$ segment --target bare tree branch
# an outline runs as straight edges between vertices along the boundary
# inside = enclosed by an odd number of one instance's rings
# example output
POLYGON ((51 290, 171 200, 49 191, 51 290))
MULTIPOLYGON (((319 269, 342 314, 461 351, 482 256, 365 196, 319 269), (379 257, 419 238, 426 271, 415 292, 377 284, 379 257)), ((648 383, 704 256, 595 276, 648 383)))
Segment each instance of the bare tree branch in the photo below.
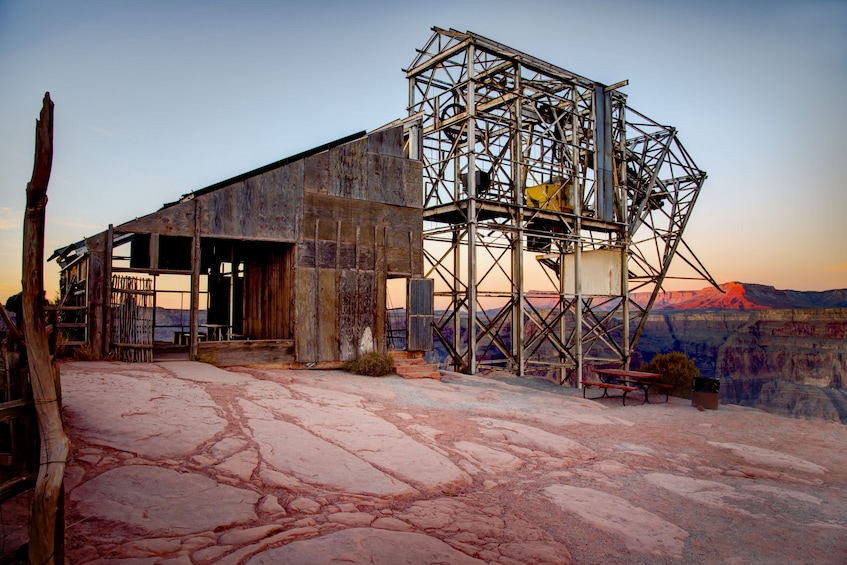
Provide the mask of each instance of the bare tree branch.
POLYGON ((23 232, 23 267, 22 272, 24 333, 27 346, 27 356, 41 442, 40 466, 33 499, 33 506, 29 531, 29 562, 35 564, 64 563, 63 548, 62 484, 70 443, 63 429, 59 403, 58 368, 50 351, 45 317, 43 281, 44 231, 48 184, 51 172, 53 153, 53 105, 48 91, 45 95, 40 117, 36 124, 35 156, 32 177, 26 189, 27 201, 23 232))

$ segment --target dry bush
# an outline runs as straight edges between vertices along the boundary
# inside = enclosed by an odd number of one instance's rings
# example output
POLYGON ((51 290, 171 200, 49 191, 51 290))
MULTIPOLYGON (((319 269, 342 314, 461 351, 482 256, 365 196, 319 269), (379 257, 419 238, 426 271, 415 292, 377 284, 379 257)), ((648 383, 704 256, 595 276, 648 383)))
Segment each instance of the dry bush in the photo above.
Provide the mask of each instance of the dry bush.
POLYGON ((82 345, 73 347, 63 346, 60 348, 61 354, 56 356, 67 357, 77 361, 98 361, 103 360, 103 356, 95 354, 89 345, 82 345))
POLYGON ((353 360, 345 362, 343 367, 345 371, 360 375, 379 377, 394 373, 393 362, 389 355, 376 352, 369 352, 353 360))
POLYGON ((195 361, 205 363, 212 365, 217 365, 216 352, 212 351, 208 353, 198 353, 195 357, 195 361))
POLYGON ((700 375, 699 370, 691 359, 681 352, 672 352, 657 355, 637 370, 642 371, 662 374, 661 382, 673 386, 671 394, 683 398, 690 398, 694 379, 700 375))

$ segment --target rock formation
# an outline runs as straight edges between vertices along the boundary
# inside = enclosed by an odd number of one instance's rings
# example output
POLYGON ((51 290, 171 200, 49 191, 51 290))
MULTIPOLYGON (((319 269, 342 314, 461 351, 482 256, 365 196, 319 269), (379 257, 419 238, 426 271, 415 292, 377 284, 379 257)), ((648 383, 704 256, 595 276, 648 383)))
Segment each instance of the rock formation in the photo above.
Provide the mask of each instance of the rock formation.
MULTIPOLYGON (((192 361, 127 364, 123 362, 63 362, 63 406, 74 451, 66 477, 67 563, 94 565, 267 565, 279 563, 341 563, 538 565, 579 563, 675 565, 682 563, 788 563, 843 564, 847 541, 847 452, 833 447, 847 443, 847 427, 831 422, 794 421, 735 405, 700 412, 683 400, 622 406, 620 399, 584 400, 579 391, 500 372, 471 376, 443 371, 442 380, 365 377, 337 371, 260 367, 223 369, 192 361)), ((1 518, 4 534, 24 529, 27 515, 5 504, 1 518)))
POLYGON ((636 362, 659 353, 677 350, 685 353, 695 361, 703 376, 721 378, 721 402, 752 406, 776 413, 803 418, 820 418, 847 423, 847 392, 843 389, 847 378, 847 307, 808 308, 801 305, 842 304, 844 290, 819 293, 775 290, 771 287, 730 283, 722 286, 728 291, 722 302, 715 300, 719 293, 714 289, 697 293, 677 293, 673 299, 666 297, 650 317, 638 345, 636 362), (711 310, 686 310, 691 305, 709 305, 720 308, 711 310))
MULTIPOLYGON (((654 306, 654 310, 703 310, 707 309, 732 310, 751 310, 809 308, 847 308, 847 289, 823 291, 805 291, 781 290, 771 286, 736 282, 720 284, 720 290, 710 287, 695 291, 673 291, 660 294, 654 306)), ((638 303, 645 304, 649 298, 648 293, 635 293, 631 297, 638 303)))
POLYGON ((715 375, 722 379, 722 399, 728 402, 757 407, 773 412, 804 418, 823 418, 847 423, 847 393, 843 388, 847 375, 847 309, 815 309, 811 310, 776 310, 764 311, 754 316, 750 323, 729 336, 718 352, 715 375))

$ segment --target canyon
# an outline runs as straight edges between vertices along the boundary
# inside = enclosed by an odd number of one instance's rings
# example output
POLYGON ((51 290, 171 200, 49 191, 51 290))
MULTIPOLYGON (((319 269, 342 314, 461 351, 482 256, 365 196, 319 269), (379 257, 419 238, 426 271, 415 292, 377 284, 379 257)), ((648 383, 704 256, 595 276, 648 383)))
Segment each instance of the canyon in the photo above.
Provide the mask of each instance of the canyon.
POLYGON ((634 365, 659 353, 681 350, 694 360, 703 377, 717 378, 721 381, 720 402, 758 408, 769 412, 800 418, 817 418, 847 423, 847 392, 844 387, 847 377, 847 289, 819 292, 785 291, 766 286, 733 282, 721 285, 721 292, 713 288, 695 292, 665 293, 656 303, 638 343, 634 365))
MULTIPOLYGON (((659 294, 633 354, 632 367, 636 368, 656 355, 679 350, 694 360, 702 377, 720 379, 720 402, 757 408, 773 413, 799 418, 818 418, 847 424, 847 288, 818 292, 775 289, 771 286, 729 281, 718 288, 710 287, 695 291, 676 291, 659 294)), ((174 309, 157 308, 157 321, 162 327, 157 333, 156 340, 169 341, 173 329, 187 323, 187 312, 174 309)), ((436 339, 436 350, 431 356, 431 361, 444 363, 448 356, 436 339)), ((507 322, 501 330, 504 341, 511 342, 511 328, 507 322)), ((635 294, 631 296, 637 303, 646 304, 649 294, 635 294)), ((205 311, 201 311, 201 324, 205 319, 205 311)))
MULTIPOLYGON (((816 292, 777 289, 771 286, 737 282, 731 282, 695 291, 677 291, 661 293, 656 300, 633 353, 631 368, 637 368, 658 354, 680 350, 695 362, 701 377, 720 379, 720 403, 736 404, 796 418, 829 420, 847 424, 847 289, 816 292)), ((437 339, 432 358, 435 362, 446 363, 449 355, 437 339)), ((535 301, 534 305, 540 312, 553 307, 557 299, 552 295, 535 301)), ((507 344, 511 343, 511 327, 507 320, 500 329, 500 338, 507 344)), ((632 300, 646 306, 650 295, 633 293, 632 300)), ((487 359, 498 359, 499 352, 493 350, 487 359)), ((556 353, 551 349, 542 353, 552 358, 556 353)))

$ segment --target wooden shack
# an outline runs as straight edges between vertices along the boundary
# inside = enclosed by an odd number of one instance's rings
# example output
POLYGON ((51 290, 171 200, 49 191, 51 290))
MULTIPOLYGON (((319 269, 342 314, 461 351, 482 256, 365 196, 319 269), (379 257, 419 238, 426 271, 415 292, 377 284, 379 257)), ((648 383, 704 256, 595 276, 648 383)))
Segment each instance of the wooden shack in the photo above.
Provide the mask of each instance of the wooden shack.
POLYGON ((389 278, 405 278, 413 298, 406 302, 424 310, 407 312, 416 325, 427 328, 410 341, 409 349, 431 349, 431 282, 422 278, 422 164, 407 154, 403 125, 356 134, 243 174, 189 194, 151 214, 113 227, 53 253, 62 268, 60 282, 68 343, 87 347, 96 355, 112 355, 125 360, 151 361, 164 333, 172 337, 171 345, 185 345, 189 357, 208 356, 223 365, 250 363, 312 363, 350 360, 365 350, 386 351, 386 285, 389 278), (178 294, 182 304, 175 309, 189 314, 184 326, 162 322, 164 280, 181 281, 169 297, 178 294))

